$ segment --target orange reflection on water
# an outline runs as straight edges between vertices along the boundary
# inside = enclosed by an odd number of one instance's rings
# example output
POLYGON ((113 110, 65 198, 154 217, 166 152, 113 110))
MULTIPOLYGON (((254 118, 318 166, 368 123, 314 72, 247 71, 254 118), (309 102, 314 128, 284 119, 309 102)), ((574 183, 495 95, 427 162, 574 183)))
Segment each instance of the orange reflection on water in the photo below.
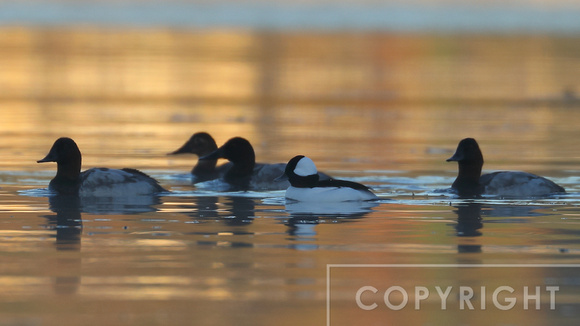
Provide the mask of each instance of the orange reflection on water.
POLYGON ((0 45, 3 55, 0 59, 2 97, 24 99, 46 98, 53 99, 142 99, 190 100, 197 99, 224 101, 273 99, 308 100, 355 99, 361 100, 400 99, 408 100, 457 99, 536 99, 560 97, 564 92, 577 90, 577 80, 569 71, 580 71, 577 55, 580 51, 580 44, 570 37, 526 36, 486 36, 478 35, 448 36, 396 35, 385 33, 259 33, 211 30, 194 32, 166 29, 116 30, 81 28, 73 29, 39 29, 1 28, 0 45))

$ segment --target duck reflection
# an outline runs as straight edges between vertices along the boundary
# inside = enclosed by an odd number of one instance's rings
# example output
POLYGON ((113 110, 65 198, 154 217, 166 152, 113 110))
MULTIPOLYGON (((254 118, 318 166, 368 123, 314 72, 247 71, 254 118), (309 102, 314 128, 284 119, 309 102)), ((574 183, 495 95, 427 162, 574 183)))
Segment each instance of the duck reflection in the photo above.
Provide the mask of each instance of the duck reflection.
POLYGON ((286 201, 285 207, 287 212, 292 216, 304 216, 308 215, 313 216, 318 216, 342 218, 358 218, 366 215, 373 210, 371 209, 379 205, 376 201, 351 201, 326 203, 310 202, 286 201))
MULTIPOLYGON (((455 206, 456 210, 452 211, 457 215, 457 223, 455 226, 456 233, 458 237, 478 237, 483 234, 479 231, 483 226, 481 215, 481 204, 473 202, 466 202, 455 206)), ((466 244, 465 243, 457 245, 457 252, 462 253, 482 253, 481 244, 466 244)))
MULTIPOLYGON (((454 213, 457 214, 457 223, 455 226, 457 237, 478 237, 482 235, 481 229, 483 228, 483 217, 488 218, 485 223, 529 223, 529 217, 546 216, 545 212, 546 207, 533 205, 511 205, 503 204, 499 205, 485 204, 474 202, 462 202, 454 206, 454 213)), ((459 252, 481 252, 481 245, 459 245, 459 252)))
MULTIPOLYGON (((235 240, 237 235, 254 235, 254 232, 249 231, 244 227, 252 223, 255 216, 255 199, 244 197, 230 196, 228 197, 224 197, 224 203, 223 203, 227 215, 222 216, 222 220, 226 226, 229 226, 227 231, 218 233, 218 237, 223 233, 226 237, 233 236, 235 240)), ((222 246, 227 246, 233 248, 243 248, 254 247, 253 242, 237 241, 218 241, 215 245, 222 246)))
POLYGON ((213 196, 196 196, 192 198, 192 204, 183 204, 175 205, 178 207, 196 223, 202 223, 206 224, 203 228, 195 228, 189 234, 207 236, 210 240, 197 241, 198 245, 209 246, 232 247, 253 247, 253 244, 249 242, 231 241, 238 235, 251 235, 255 234, 244 227, 249 225, 253 222, 255 215, 255 207, 256 203, 254 198, 239 196, 227 196, 223 197, 213 196), (210 239, 218 236, 219 240, 210 239), (211 222, 215 222, 220 224, 211 224, 211 222))
POLYGON ((468 237, 481 236, 482 234, 479 229, 483 228, 481 213, 482 206, 480 203, 468 202, 455 206, 456 210, 453 212, 458 215, 457 222, 455 228, 457 232, 457 236, 462 237, 468 237))
POLYGON ((195 221, 221 220, 227 225, 234 226, 251 224, 255 214, 255 203, 254 199, 246 197, 229 196, 225 197, 209 196, 197 196, 193 198, 193 204, 179 205, 180 208, 186 211, 189 216, 195 221))
POLYGON ((49 209, 57 214, 55 215, 45 215, 48 221, 48 225, 56 230, 56 245, 58 250, 80 250, 80 241, 82 230, 82 218, 81 213, 104 214, 134 214, 153 211, 157 210, 154 205, 161 204, 161 199, 157 196, 139 196, 119 198, 109 197, 80 197, 76 195, 55 195, 49 196, 49 209))
MULTIPOLYGON (((483 227, 481 214, 482 206, 480 203, 472 202, 465 202, 455 206, 454 213, 458 216, 456 226, 455 224, 456 234, 459 237, 478 237, 483 234, 479 231, 483 227)), ((458 244, 458 253, 478 253, 482 252, 481 244, 458 244)))
MULTIPOLYGON (((48 221, 48 225, 56 230, 56 241, 55 243, 57 251, 76 251, 80 252, 81 248, 82 221, 81 214, 81 206, 79 197, 75 195, 59 195, 49 197, 49 208, 57 215, 45 215, 48 221)), ((80 274, 81 268, 81 260, 80 255, 74 255, 58 256, 55 261, 58 266, 57 270, 63 271, 63 275, 56 276, 54 280, 54 286, 55 292, 62 294, 72 294, 77 293, 80 286, 81 280, 80 274)))
POLYGON ((319 224, 320 220, 319 216, 307 215, 292 215, 285 224, 288 228, 287 233, 291 236, 300 237, 298 238, 312 237, 316 236, 315 226, 319 224))
POLYGON ((49 209, 56 214, 45 215, 48 226, 56 231, 55 238, 56 251, 76 251, 80 254, 57 256, 55 262, 58 271, 63 271, 62 275, 55 276, 54 283, 55 292, 63 294, 72 294, 77 293, 81 283, 81 239, 83 226, 82 221, 82 213, 87 212, 103 214, 132 214, 156 210, 152 205, 160 203, 160 198, 156 196, 143 196, 120 198, 101 197, 89 198, 76 195, 66 195, 61 194, 49 196, 49 209))
POLYGON ((362 218, 372 211, 372 208, 378 206, 378 202, 362 201, 327 203, 297 202, 291 202, 287 201, 285 207, 290 216, 289 220, 284 224, 288 227, 287 232, 291 240, 296 242, 290 245, 290 248, 298 250, 314 250, 318 249, 318 245, 312 242, 316 241, 317 232, 315 227, 323 220, 329 219, 333 221, 345 222, 354 219, 362 218))
POLYGON ((198 196, 194 198, 194 204, 193 211, 194 213, 192 217, 194 220, 203 219, 207 219, 214 220, 219 217, 218 208, 218 204, 219 198, 216 196, 198 196))
POLYGON ((48 221, 48 225, 56 230, 56 246, 57 250, 80 250, 80 242, 82 230, 82 223, 80 198, 75 195, 59 195, 49 197, 49 209, 57 214, 55 215, 45 215, 48 221))
POLYGON ((102 196, 104 197, 80 197, 80 204, 82 212, 94 214, 133 214, 151 212, 157 211, 156 206, 162 203, 160 196, 154 195, 138 195, 140 196, 110 197, 102 196))
POLYGON ((239 226, 244 225, 251 224, 255 216, 255 202, 253 198, 230 196, 232 197, 225 197, 224 205, 227 212, 231 214, 223 217, 226 225, 235 226, 239 226))

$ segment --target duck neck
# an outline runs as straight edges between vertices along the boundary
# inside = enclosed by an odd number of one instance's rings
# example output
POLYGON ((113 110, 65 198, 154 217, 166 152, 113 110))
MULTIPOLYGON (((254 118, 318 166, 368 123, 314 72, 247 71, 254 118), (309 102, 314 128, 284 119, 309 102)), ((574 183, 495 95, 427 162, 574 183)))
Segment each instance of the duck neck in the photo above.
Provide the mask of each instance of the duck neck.
POLYGON ((77 161, 61 162, 57 162, 57 173, 55 178, 67 180, 72 181, 77 181, 80 179, 81 163, 80 159, 77 161))
POLYGON ((255 164, 255 161, 233 162, 233 166, 227 171, 223 179, 230 184, 233 190, 245 190, 249 189, 251 176, 252 176, 255 164))
POLYGON ((201 175, 215 172, 215 170, 217 163, 217 159, 215 160, 199 160, 193 168, 191 172, 194 175, 201 175))
POLYGON ((80 172, 81 162, 65 163, 57 163, 57 175, 53 178, 49 184, 49 188, 54 190, 61 194, 75 194, 78 190, 80 186, 81 181, 80 172))
POLYGON ((251 176, 253 172, 253 170, 255 166, 255 162, 253 161, 240 161, 236 162, 232 162, 233 166, 229 169, 226 175, 226 176, 231 177, 236 177, 251 176))
POLYGON ((459 170, 458 175, 452 186, 453 188, 457 189, 460 195, 468 195, 466 196, 481 195, 480 183, 479 182, 481 174, 482 168, 482 164, 476 164, 469 162, 458 162, 459 170))

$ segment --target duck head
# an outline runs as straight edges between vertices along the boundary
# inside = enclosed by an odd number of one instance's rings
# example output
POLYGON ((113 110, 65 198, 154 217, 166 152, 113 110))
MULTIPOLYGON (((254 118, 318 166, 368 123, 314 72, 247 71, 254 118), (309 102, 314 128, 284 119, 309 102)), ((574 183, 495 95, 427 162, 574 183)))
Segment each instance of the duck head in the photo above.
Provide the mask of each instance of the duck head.
POLYGON ((245 139, 240 137, 236 137, 229 140, 223 145, 216 150, 209 154, 198 158, 202 161, 207 160, 216 160, 220 158, 224 158, 232 162, 232 167, 228 169, 223 178, 227 182, 232 185, 232 189, 248 190, 250 184, 250 180, 253 174, 255 165, 255 153, 251 144, 245 139))
POLYGON ((80 173, 82 160, 81 153, 76 143, 71 138, 63 137, 56 140, 47 155, 42 159, 37 161, 37 163, 53 162, 57 162, 57 173, 56 178, 61 178, 71 180, 78 180, 80 173))
POLYGON ((447 162, 453 161, 457 161, 458 163, 471 164, 484 164, 482 153, 475 139, 471 138, 465 138, 459 142, 458 146, 454 155, 447 159, 447 162))
POLYGON ((316 166, 313 161, 309 158, 303 155, 299 155, 292 158, 287 164, 285 170, 284 175, 278 178, 279 180, 288 179, 288 180, 292 186, 305 188, 306 187, 314 187, 319 180, 318 172, 316 166))
POLYGON ((221 158, 225 158, 235 164, 247 164, 252 166, 252 170, 255 163, 255 153, 253 148, 249 141, 243 138, 239 137, 234 137, 226 142, 226 143, 211 153, 207 155, 200 157, 200 160, 211 160, 221 158))
POLYGON ((192 135, 188 141, 178 149, 172 152, 168 153, 168 155, 174 155, 188 153, 195 154, 199 156, 203 156, 208 154, 216 150, 217 146, 215 141, 212 136, 205 132, 199 132, 192 135))
POLYGON ((76 143, 71 138, 63 137, 56 140, 49 152, 43 159, 37 161, 37 163, 51 162, 55 162, 60 165, 69 163, 71 164, 75 163, 80 166, 82 160, 80 151, 76 143))

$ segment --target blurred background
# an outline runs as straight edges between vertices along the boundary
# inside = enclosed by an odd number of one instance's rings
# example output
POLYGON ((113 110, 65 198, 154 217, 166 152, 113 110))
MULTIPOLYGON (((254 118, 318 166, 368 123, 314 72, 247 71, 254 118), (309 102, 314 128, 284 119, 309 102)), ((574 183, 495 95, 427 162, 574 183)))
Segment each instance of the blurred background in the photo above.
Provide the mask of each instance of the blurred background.
MULTIPOLYGON (((550 142, 568 145, 574 125, 556 124, 573 118, 567 109, 578 106, 580 59, 580 3, 570 0, 469 1, 449 0, 371 1, 185 1, 24 1, 0 1, 0 102, 3 118, 0 122, 8 144, 32 149, 35 155, 46 150, 51 140, 64 134, 81 139, 81 150, 97 152, 114 141, 121 151, 152 151, 157 158, 198 130, 211 132, 219 143, 239 134, 251 139, 264 160, 285 161, 297 151, 287 144, 301 142, 303 151, 327 163, 344 160, 338 148, 348 148, 351 156, 374 157, 374 164, 366 168, 392 168, 389 157, 396 156, 405 161, 422 161, 429 145, 453 147, 462 136, 485 137, 489 144, 497 144, 512 136, 531 143, 546 157, 555 157, 550 142), (119 122, 118 129, 106 123, 119 122), (46 142, 38 142, 39 136, 48 138, 46 142), (138 139, 147 136, 147 145, 138 139)), ((13 150, 0 165, 9 168, 33 161, 31 157, 15 156, 13 150)), ((154 167, 165 168, 168 162, 164 156, 154 167)), ((508 150, 515 151, 529 147, 514 145, 508 150)))
POLYGON ((455 0, 362 1, 185 1, 25 1, 0 1, 1 97, 11 99, 59 98, 64 99, 202 99, 210 100, 317 99, 448 99, 455 98, 504 99, 531 99, 573 96, 577 90, 577 79, 565 73, 577 67, 580 3, 570 0, 459 1, 455 0))

